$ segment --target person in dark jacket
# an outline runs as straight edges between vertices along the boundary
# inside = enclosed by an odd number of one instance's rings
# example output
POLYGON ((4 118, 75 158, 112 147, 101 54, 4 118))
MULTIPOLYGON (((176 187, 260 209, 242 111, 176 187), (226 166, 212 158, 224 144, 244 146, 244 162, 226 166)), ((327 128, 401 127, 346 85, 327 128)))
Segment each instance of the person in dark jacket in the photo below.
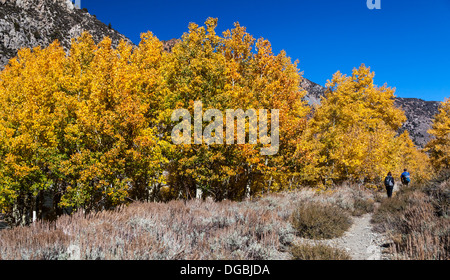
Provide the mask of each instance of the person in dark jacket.
POLYGON ((392 172, 389 172, 384 181, 384 182, 386 189, 388 198, 391 198, 395 182, 394 183, 394 179, 391 173, 392 172))

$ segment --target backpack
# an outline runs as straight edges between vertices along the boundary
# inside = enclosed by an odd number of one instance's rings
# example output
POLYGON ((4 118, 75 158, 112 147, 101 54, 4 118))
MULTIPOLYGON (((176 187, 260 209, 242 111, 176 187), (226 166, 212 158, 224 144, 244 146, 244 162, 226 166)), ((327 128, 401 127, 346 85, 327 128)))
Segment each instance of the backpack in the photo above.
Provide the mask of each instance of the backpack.
POLYGON ((404 178, 405 182, 409 183, 410 181, 410 177, 409 176, 405 176, 405 180, 404 178))
POLYGON ((402 176, 403 182, 408 183, 410 182, 410 177, 409 173, 404 174, 402 176))
POLYGON ((394 184, 393 177, 386 177, 386 186, 390 187, 394 187, 394 184))

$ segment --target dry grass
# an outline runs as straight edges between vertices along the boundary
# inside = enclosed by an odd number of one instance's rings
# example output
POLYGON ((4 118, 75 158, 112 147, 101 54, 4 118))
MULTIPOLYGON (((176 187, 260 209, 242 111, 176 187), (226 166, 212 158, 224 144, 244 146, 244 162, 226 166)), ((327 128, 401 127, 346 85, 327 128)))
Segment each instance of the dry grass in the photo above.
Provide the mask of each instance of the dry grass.
POLYGON ((339 249, 323 244, 301 244, 292 246, 291 251, 294 260, 351 260, 351 257, 346 251, 339 249))
POLYGON ((335 206, 349 213, 354 216, 360 216, 367 213, 373 212, 374 208, 375 200, 379 193, 365 189, 365 188, 350 184, 344 184, 343 186, 339 186, 334 189, 326 191, 320 195, 314 197, 311 201, 335 206))
POLYGON ((0 259, 148 259, 199 259, 203 260, 226 259, 264 260, 269 259, 292 259, 290 249, 295 237, 295 231, 290 222, 291 215, 298 204, 315 203, 338 203, 340 207, 351 211, 355 197, 350 188, 344 187, 348 189, 321 193, 307 189, 268 195, 253 201, 233 202, 229 201, 215 202, 211 200, 171 201, 167 203, 141 203, 137 202, 113 211, 106 211, 85 215, 81 211, 69 216, 62 216, 52 223, 44 222, 37 222, 29 226, 0 230, 0 259))
POLYGON ((411 187, 403 190, 391 199, 385 199, 375 213, 372 222, 376 223, 379 230, 385 232, 391 237, 392 243, 390 251, 394 258, 401 259, 430 260, 446 260, 450 259, 450 222, 448 214, 448 207, 450 199, 450 180, 439 183, 435 182, 426 187, 411 187))
POLYGON ((115 211, 105 211, 85 216, 80 212, 70 216, 62 216, 54 223, 37 222, 30 226, 4 230, 0 231, 0 258, 5 259, 171 259, 280 259, 287 258, 285 250, 292 240, 293 229, 288 222, 290 211, 289 206, 275 205, 269 197, 255 202, 219 202, 192 200, 185 203, 181 201, 174 201, 167 203, 135 203, 115 211))

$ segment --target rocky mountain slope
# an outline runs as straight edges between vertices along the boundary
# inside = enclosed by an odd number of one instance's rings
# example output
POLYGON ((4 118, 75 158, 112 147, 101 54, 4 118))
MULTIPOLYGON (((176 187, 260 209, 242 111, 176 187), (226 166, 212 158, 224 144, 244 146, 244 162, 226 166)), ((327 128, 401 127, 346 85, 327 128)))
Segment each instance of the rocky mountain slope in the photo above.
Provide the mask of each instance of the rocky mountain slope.
POLYGON ((129 41, 126 37, 98 20, 94 15, 89 14, 86 10, 75 8, 71 0, 0 0, 0 70, 8 63, 9 59, 13 57, 17 54, 17 50, 24 47, 47 46, 57 38, 63 47, 68 50, 70 46, 71 38, 78 37, 82 31, 89 31, 93 36, 96 42, 100 41, 105 36, 109 36, 112 40, 114 45, 117 45, 121 39, 129 41))
POLYGON ((172 40, 164 41, 163 42, 163 47, 164 51, 169 52, 173 51, 172 50, 172 49, 179 40, 177 39, 170 39, 172 40))
MULTIPOLYGON (((132 42, 121 34, 98 20, 84 9, 76 9, 71 0, 0 0, 0 70, 8 63, 9 59, 16 55, 18 49, 25 47, 46 46, 56 39, 60 41, 63 47, 68 50, 70 46, 71 39, 80 35, 82 31, 89 31, 93 36, 96 42, 100 41, 103 37, 108 36, 112 39, 114 46, 122 39, 132 42)), ((429 138, 427 131, 430 127, 432 118, 437 112, 439 102, 427 101, 410 98, 397 98, 395 104, 404 109, 408 120, 400 131, 408 130, 414 141, 418 146, 423 147, 429 138)), ((305 98, 311 105, 320 103, 320 97, 324 95, 325 88, 307 79, 303 79, 301 86, 309 92, 305 98)), ((170 52, 178 39, 164 41, 164 50, 170 52)))
POLYGON ((325 93, 325 87, 324 87, 309 80, 305 78, 303 78, 300 86, 309 93, 305 96, 305 100, 309 103, 307 104, 312 105, 320 104, 320 99, 325 93))
POLYGON ((427 132, 431 127, 432 122, 434 115, 438 113, 438 109, 440 102, 434 101, 425 101, 421 99, 411 98, 396 98, 395 103, 396 106, 403 109, 407 118, 407 120, 401 128, 401 132, 408 130, 413 141, 420 147, 424 147, 426 143, 430 140, 430 136, 427 132))

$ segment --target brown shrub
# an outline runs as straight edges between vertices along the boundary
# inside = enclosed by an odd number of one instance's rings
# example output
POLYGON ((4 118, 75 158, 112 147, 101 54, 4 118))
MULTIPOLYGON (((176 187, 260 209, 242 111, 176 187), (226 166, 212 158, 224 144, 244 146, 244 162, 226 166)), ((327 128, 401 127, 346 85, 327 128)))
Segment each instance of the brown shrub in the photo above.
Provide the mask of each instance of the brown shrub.
POLYGON ((446 217, 450 216, 450 179, 442 182, 436 182, 433 184, 431 184, 424 189, 424 192, 431 198, 431 202, 436 211, 439 216, 446 217))
POLYGON ((374 200, 370 199, 355 198, 354 203, 352 214, 354 216, 361 216, 367 213, 371 213, 373 212, 375 208, 375 204, 374 200))
POLYGON ((408 201, 406 196, 397 195, 391 198, 384 198, 381 202, 380 206, 377 208, 372 217, 371 222, 377 224, 377 228, 381 230, 379 231, 384 231, 386 225, 398 223, 396 222, 402 218, 400 213, 406 209, 408 205, 408 201))
POLYGON ((335 206, 325 204, 313 203, 303 203, 296 208, 292 215, 292 222, 293 226, 296 230, 298 235, 305 238, 316 239, 328 239, 342 236, 344 232, 348 230, 351 225, 351 220, 348 214, 341 209, 335 206))
POLYGON ((350 255, 346 251, 339 249, 323 244, 312 245, 310 244, 301 244, 292 246, 291 251, 293 261, 294 260, 351 260, 350 255))

